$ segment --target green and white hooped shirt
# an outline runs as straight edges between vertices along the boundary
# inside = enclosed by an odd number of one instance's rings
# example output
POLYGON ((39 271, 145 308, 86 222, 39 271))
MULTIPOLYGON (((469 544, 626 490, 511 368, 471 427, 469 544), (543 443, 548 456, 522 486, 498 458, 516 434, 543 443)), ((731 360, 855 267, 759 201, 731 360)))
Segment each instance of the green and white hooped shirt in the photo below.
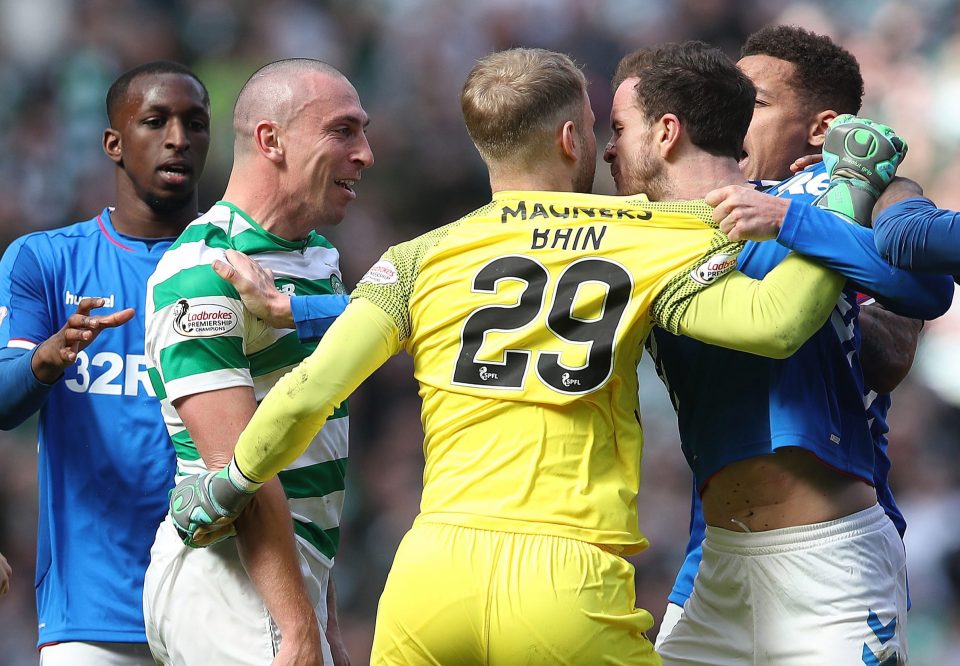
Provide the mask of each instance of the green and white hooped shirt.
MULTIPOLYGON (((339 267, 339 253, 325 238, 313 232, 303 241, 288 241, 266 231, 236 206, 222 200, 186 228, 160 261, 146 288, 146 351, 151 381, 161 402, 162 413, 176 451, 178 476, 207 471, 192 439, 172 405, 175 400, 193 394, 236 386, 251 386, 259 403, 277 380, 312 352, 317 343, 301 343, 294 329, 272 329, 245 309, 236 290, 213 271, 211 264, 229 249, 242 252, 273 272, 277 288, 288 295, 344 294, 339 267)), ((339 406, 305 452, 278 476, 287 496, 298 540, 329 566, 337 550, 348 452, 348 410, 345 402, 339 406)))

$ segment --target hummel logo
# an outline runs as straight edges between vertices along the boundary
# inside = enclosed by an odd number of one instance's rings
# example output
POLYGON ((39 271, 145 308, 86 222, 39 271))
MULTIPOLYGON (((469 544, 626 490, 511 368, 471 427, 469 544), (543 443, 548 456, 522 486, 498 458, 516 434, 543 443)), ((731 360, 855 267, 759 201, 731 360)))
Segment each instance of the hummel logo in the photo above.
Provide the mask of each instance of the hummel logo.
POLYGON ((86 298, 102 298, 105 300, 103 307, 111 308, 114 307, 115 299, 115 295, 111 294, 107 296, 79 295, 71 293, 68 289, 65 293, 65 305, 78 305, 80 301, 86 298))

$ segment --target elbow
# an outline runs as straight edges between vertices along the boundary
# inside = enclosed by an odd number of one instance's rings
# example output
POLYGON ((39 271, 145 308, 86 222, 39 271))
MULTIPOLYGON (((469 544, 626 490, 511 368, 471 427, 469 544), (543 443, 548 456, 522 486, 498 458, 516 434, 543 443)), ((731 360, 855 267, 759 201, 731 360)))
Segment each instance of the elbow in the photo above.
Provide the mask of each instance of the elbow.
POLYGON ((888 227, 892 225, 885 225, 887 226, 874 227, 874 240, 877 251, 884 260, 895 267, 906 270, 913 270, 912 254, 903 249, 903 244, 897 240, 900 236, 888 227))
POLYGON ((802 346, 806 340, 804 339, 797 339, 793 337, 787 336, 779 339, 769 347, 770 354, 765 354, 774 359, 781 360, 788 358, 797 352, 802 346))
POLYGON ((949 310, 953 303, 955 290, 954 281, 951 277, 945 275, 940 277, 935 286, 932 287, 929 292, 930 301, 928 309, 920 316, 914 318, 918 319, 929 320, 935 319, 943 315, 949 310))
POLYGON ((0 414, 0 431, 10 431, 16 428, 26 420, 26 415, 8 414, 0 414))
POLYGON ((801 337, 796 327, 784 326, 773 331, 771 336, 755 341, 753 348, 754 352, 765 357, 780 360, 788 358, 799 350, 809 337, 801 337))
POLYGON ((888 376, 873 378, 865 377, 865 382, 868 388, 879 394, 889 394, 893 392, 904 378, 909 370, 909 365, 902 373, 898 373, 894 376, 888 376))
POLYGON ((797 352, 823 325, 829 315, 815 318, 811 315, 820 313, 798 311, 781 322, 779 326, 775 327, 771 336, 762 342, 760 346, 763 350, 761 355, 780 360, 788 358, 797 352))

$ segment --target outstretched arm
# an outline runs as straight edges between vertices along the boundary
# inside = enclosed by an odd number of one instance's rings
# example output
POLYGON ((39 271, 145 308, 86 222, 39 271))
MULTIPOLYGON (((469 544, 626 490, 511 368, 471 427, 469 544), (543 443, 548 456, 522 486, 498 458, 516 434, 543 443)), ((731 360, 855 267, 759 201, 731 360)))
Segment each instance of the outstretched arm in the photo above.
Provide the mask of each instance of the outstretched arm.
POLYGON ((76 360, 79 352, 89 346, 103 330, 123 325, 132 319, 135 313, 133 309, 127 309, 102 316, 91 315, 92 310, 103 306, 104 302, 102 298, 87 298, 80 302, 75 313, 71 315, 61 329, 32 349, 27 349, 28 343, 21 341, 21 347, 6 347, 0 351, 0 394, 3 398, 0 402, 0 429, 9 430, 19 425, 42 406, 52 386, 76 360))
POLYGON ((678 333, 712 344, 773 358, 785 358, 790 356, 825 323, 836 303, 844 283, 842 276, 798 255, 790 254, 762 280, 751 279, 739 272, 729 273, 713 284, 691 296, 679 321, 678 333))
POLYGON ((943 209, 939 209, 928 199, 917 197, 904 199, 891 205, 878 214, 874 220, 875 241, 878 250, 883 257, 896 266, 911 270, 960 274, 960 212, 943 209))
POLYGON ((253 481, 261 482, 271 478, 300 455, 336 407, 344 400, 368 377, 400 348, 398 330, 392 317, 366 299, 358 298, 351 302, 341 317, 335 322, 312 354, 278 382, 263 400, 258 411, 237 442, 235 460, 243 474, 253 481))
POLYGON ((893 267, 877 253, 872 230, 848 222, 831 212, 793 200, 771 196, 743 186, 729 186, 709 192, 705 200, 715 207, 714 217, 732 240, 762 240, 776 239, 779 244, 813 259, 848 278, 855 288, 874 297, 897 314, 920 319, 933 319, 942 315, 951 306, 954 283, 946 276, 911 272, 893 267))

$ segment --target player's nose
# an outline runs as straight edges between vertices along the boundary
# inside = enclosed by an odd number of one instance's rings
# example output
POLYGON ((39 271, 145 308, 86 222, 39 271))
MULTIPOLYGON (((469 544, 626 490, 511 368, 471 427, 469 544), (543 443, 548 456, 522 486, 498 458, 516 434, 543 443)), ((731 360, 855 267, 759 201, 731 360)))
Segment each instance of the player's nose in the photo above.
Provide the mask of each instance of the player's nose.
POLYGON ((179 151, 187 149, 190 145, 189 134, 184 124, 178 120, 172 120, 167 125, 167 131, 165 137, 165 145, 170 148, 179 151))
POLYGON ((616 150, 614 140, 610 140, 606 145, 604 149, 603 156, 604 161, 608 163, 612 163, 616 157, 616 150))

